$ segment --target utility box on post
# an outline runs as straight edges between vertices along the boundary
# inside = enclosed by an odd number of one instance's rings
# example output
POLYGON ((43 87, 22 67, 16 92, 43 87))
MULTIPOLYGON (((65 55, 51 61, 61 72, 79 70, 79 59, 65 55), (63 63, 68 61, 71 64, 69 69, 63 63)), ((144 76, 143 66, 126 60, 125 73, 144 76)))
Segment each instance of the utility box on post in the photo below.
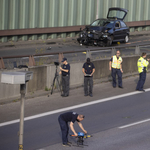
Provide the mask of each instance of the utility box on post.
POLYGON ((20 119, 20 123, 19 138, 19 145, 18 149, 21 150, 23 150, 23 138, 24 122, 24 104, 26 89, 26 83, 33 78, 33 72, 29 71, 19 71, 17 72, 3 72, 1 75, 1 83, 14 84, 20 84, 21 101, 21 106, 20 119))
POLYGON ((17 72, 2 72, 1 77, 1 83, 16 84, 24 84, 33 78, 33 73, 30 71, 19 71, 17 72))

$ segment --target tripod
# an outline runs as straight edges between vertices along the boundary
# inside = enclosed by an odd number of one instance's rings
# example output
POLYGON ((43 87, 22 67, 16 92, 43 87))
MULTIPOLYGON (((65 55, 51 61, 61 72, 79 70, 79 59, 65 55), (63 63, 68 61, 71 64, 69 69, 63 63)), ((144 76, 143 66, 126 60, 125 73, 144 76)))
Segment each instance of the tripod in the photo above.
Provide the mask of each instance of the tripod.
POLYGON ((61 89, 59 82, 59 78, 58 80, 59 75, 57 71, 58 64, 57 66, 56 64, 56 69, 55 76, 53 80, 53 84, 50 86, 52 87, 51 90, 51 95, 52 95, 54 87, 55 81, 56 80, 60 91, 62 94, 61 89))

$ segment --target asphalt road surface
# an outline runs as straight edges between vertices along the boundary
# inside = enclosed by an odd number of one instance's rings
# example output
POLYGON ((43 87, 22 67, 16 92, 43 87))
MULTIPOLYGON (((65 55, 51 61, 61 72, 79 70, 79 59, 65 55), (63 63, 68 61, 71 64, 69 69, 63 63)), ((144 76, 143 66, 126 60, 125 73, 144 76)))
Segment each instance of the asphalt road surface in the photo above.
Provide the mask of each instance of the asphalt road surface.
MULTIPOLYGON (((35 43, 28 45, 20 45, 13 47, 4 47, 0 48, 0 55, 1 57, 8 56, 28 55, 32 55, 36 54, 43 53, 57 52, 70 51, 94 48, 94 47, 96 48, 98 46, 80 46, 76 40, 76 38, 71 39, 73 40, 67 41, 60 41, 62 42, 56 40, 56 42, 49 42, 41 44, 33 44, 35 43), (52 47, 49 49, 47 48, 52 47)), ((134 44, 140 45, 141 44, 148 44, 150 41, 150 35, 140 36, 136 35, 138 36, 132 36, 130 37, 130 41, 127 43, 123 43, 123 42, 118 45, 117 43, 113 43, 108 49, 114 46, 117 48, 119 46, 124 46, 134 44)), ((126 52, 130 54, 135 50, 132 49, 130 49, 130 52, 126 52)), ((102 48, 101 46, 100 48, 102 48)))
MULTIPOLYGON (((49 42, 42 44, 33 44, 21 46, 11 47, 2 47, 0 50, 0 57, 11 56, 31 55, 40 54, 47 54, 51 52, 59 52, 61 53, 65 51, 69 51, 84 50, 89 50, 92 48, 99 48, 95 46, 80 46, 77 42, 75 38, 72 39, 72 40, 64 42, 49 42)), ((107 48, 109 49, 105 50, 101 49, 103 50, 92 51, 91 54, 91 59, 93 60, 105 58, 110 58, 111 56, 111 48, 115 46, 116 48, 120 46, 124 46, 134 44, 138 45, 143 44, 149 44, 150 40, 150 35, 146 35, 148 36, 131 36, 130 39, 129 43, 120 43, 120 45, 116 44, 118 43, 113 43, 113 45, 107 48)), ((27 65, 29 61, 27 56, 22 58, 4 59, 5 66, 7 69, 12 68, 14 68, 15 64, 14 64, 16 61, 17 65, 17 66, 22 65, 27 65)), ((46 55, 44 56, 40 56, 34 57, 37 64, 47 64, 52 63, 56 61, 58 61, 58 55, 46 55)), ((75 62, 84 61, 86 57, 85 58, 85 53, 81 52, 75 52, 77 53, 64 54, 64 57, 67 57, 69 62, 75 62)), ((135 53, 135 47, 127 47, 125 48, 120 48, 122 56, 134 55, 135 53)), ((150 45, 148 46, 144 46, 140 47, 141 52, 143 52, 150 53, 150 45)))
MULTIPOLYGON (((133 92, 119 96, 111 97, 103 99, 97 101, 93 101, 87 104, 79 105, 77 107, 67 108, 62 112, 60 111, 62 110, 52 111, 47 115, 40 117, 40 115, 36 116, 29 120, 25 121, 24 138, 24 150, 40 150, 67 149, 61 146, 61 134, 59 125, 57 119, 59 115, 65 111, 75 111, 85 115, 85 119, 83 121, 84 128, 88 131, 88 133, 94 136, 85 140, 85 144, 88 144, 88 146, 83 148, 91 150, 91 149, 96 150, 110 150, 108 149, 115 150, 150 150, 150 131, 149 127, 150 123, 150 89, 147 89, 145 93, 139 92, 133 92)), ((4 124, 0 123, 0 150, 18 150, 18 138, 17 134, 19 129, 19 123, 8 124, 4 124)), ((81 131, 75 123, 75 128, 77 132, 81 131)), ((75 144, 75 139, 69 137, 70 141, 75 144)), ((70 149, 78 149, 80 148, 72 146, 70 149)))

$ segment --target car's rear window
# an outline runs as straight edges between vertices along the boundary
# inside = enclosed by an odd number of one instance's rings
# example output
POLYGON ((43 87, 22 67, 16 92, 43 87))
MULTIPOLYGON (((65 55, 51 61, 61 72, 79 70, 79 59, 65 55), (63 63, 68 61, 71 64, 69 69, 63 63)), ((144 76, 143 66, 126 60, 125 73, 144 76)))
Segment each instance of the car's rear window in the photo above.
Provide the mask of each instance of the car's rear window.
POLYGON ((123 19, 124 15, 125 17, 125 12, 118 10, 111 10, 110 12, 109 10, 108 18, 116 18, 123 19))

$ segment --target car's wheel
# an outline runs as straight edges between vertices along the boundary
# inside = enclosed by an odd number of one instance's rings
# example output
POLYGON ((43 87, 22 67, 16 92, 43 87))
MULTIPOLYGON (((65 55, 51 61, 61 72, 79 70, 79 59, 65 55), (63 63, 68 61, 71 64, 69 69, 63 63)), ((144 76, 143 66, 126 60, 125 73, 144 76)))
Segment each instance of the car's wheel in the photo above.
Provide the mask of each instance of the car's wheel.
POLYGON ((126 35, 124 41, 126 44, 129 40, 129 35, 126 35))
POLYGON ((113 36, 110 36, 108 42, 107 40, 107 44, 105 45, 110 46, 111 46, 113 41, 113 36))

